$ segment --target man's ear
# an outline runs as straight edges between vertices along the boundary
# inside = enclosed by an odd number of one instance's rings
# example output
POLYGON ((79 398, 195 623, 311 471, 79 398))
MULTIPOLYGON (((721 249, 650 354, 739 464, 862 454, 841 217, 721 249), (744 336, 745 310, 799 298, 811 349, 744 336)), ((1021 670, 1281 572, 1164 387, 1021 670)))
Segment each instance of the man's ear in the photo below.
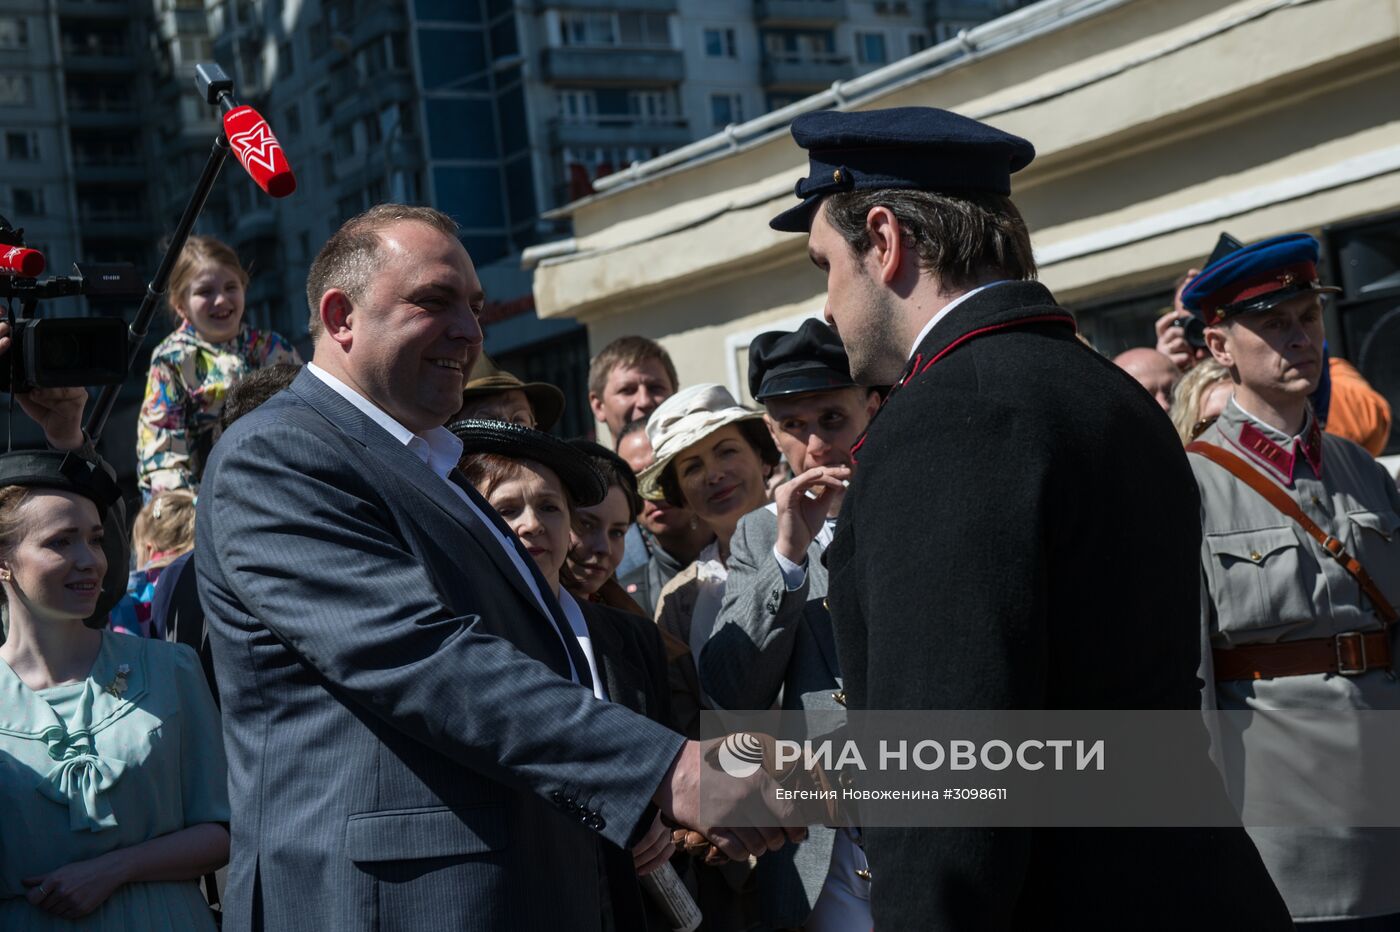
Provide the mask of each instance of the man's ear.
POLYGON ((332 339, 343 347, 348 349, 352 341, 352 327, 354 311, 353 305, 348 295, 340 289, 330 288, 323 294, 319 309, 323 331, 332 339))
POLYGON ((589 405, 596 420, 601 423, 606 423, 605 410, 600 395, 589 391, 588 398, 589 405))
POLYGON ((1204 334, 1207 349, 1216 361, 1228 369, 1233 369, 1233 356, 1230 350, 1229 334, 1227 324, 1205 327, 1204 334))
POLYGON ((781 429, 778 423, 771 414, 765 411, 763 418, 765 424, 770 434, 776 445, 779 441, 781 436, 781 429))
POLYGON ((866 220, 866 232, 871 244, 871 250, 865 258, 874 264, 872 271, 882 283, 889 284, 898 278, 907 250, 900 223, 892 211, 885 206, 875 206, 868 212, 866 220))

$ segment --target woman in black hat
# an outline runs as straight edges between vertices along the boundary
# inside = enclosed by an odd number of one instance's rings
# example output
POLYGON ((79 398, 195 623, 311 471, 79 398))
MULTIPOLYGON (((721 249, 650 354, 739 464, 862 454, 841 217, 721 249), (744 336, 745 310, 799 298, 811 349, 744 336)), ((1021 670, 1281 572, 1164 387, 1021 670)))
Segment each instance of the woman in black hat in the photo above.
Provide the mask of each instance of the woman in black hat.
MULTIPOLYGON (((587 454, 546 433, 519 425, 493 421, 459 421, 448 426, 465 444, 460 467, 466 478, 499 514, 529 553, 573 629, 589 639, 593 678, 600 696, 663 723, 670 724, 670 696, 660 632, 646 617, 573 596, 561 584, 561 573, 570 550, 574 509, 598 505, 608 495, 608 483, 587 454)), ((625 862, 608 861, 608 882, 616 928, 646 928, 636 876, 658 868, 675 852, 668 832, 658 820, 633 850, 630 870, 624 870, 625 862)))

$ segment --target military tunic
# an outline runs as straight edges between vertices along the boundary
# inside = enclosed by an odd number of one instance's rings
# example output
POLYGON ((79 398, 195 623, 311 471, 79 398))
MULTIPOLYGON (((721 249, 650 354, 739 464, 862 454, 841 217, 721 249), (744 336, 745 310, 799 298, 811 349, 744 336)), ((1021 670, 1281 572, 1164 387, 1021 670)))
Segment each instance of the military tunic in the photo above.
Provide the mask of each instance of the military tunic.
MULTIPOLYGON (((1328 637, 1344 633, 1382 630, 1381 620, 1354 578, 1303 529, 1224 468, 1198 455, 1189 456, 1201 494, 1203 523, 1202 558, 1202 632, 1214 648, 1328 637)), ((1220 418, 1198 438, 1235 454, 1288 491, 1304 512, 1359 560, 1392 605, 1400 605, 1400 491, 1365 450, 1349 441, 1320 432, 1310 414, 1299 436, 1290 437, 1249 415, 1232 400, 1220 418)), ((1393 875, 1400 862, 1400 830, 1331 828, 1260 828, 1250 832, 1295 919, 1338 919, 1400 913, 1400 886, 1393 875)), ((1206 706, 1223 710, 1400 709, 1400 682, 1386 669, 1351 676, 1321 673, 1216 683, 1210 651, 1204 651, 1202 662, 1206 706)), ((1288 761, 1290 768, 1327 780, 1347 779, 1342 770, 1357 756, 1352 737, 1344 728, 1310 731, 1288 761)))

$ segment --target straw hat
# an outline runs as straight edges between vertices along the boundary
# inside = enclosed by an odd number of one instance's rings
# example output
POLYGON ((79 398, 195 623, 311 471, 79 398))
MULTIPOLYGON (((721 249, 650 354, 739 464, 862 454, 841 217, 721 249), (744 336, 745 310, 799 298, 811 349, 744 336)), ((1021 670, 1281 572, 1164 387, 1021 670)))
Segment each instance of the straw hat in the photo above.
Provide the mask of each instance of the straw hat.
POLYGON ((682 390, 666 399, 649 417, 646 428, 656 460, 638 475, 639 491, 644 498, 654 501, 665 501, 660 484, 660 477, 677 455, 722 427, 745 420, 762 419, 762 413, 741 406, 724 386, 713 383, 702 383, 682 390))

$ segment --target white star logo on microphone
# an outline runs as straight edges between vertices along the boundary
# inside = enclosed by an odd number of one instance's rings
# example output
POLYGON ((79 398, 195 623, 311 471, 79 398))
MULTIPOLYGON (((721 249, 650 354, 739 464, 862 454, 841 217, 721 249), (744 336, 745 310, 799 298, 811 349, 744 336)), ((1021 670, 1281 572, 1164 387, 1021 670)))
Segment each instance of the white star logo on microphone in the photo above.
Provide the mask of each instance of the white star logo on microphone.
POLYGON ((266 121, 259 121, 256 125, 229 138, 230 144, 244 164, 254 163, 269 173, 275 172, 275 154, 281 147, 271 132, 266 121))

